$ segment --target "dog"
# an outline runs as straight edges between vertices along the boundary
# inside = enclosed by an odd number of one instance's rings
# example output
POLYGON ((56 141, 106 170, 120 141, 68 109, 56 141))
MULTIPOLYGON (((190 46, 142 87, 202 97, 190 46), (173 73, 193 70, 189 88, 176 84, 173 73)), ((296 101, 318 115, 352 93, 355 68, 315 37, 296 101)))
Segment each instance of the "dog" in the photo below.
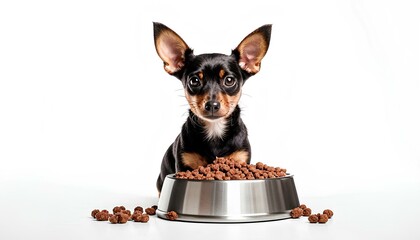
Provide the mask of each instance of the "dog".
POLYGON ((210 163, 218 157, 227 157, 239 162, 250 163, 251 155, 251 149, 247 134, 247 129, 240 117, 240 110, 238 103, 242 93, 242 87, 246 80, 260 71, 261 61, 268 50, 271 34, 272 25, 265 25, 257 29, 245 37, 235 49, 228 55, 215 53, 194 55, 192 50, 178 34, 163 24, 154 22, 154 43, 158 55, 164 63, 164 70, 171 75, 179 79, 183 85, 185 96, 190 108, 188 117, 182 128, 181 132, 167 150, 161 164, 161 171, 157 180, 157 188, 160 193, 166 175, 181 171, 192 170, 210 163))

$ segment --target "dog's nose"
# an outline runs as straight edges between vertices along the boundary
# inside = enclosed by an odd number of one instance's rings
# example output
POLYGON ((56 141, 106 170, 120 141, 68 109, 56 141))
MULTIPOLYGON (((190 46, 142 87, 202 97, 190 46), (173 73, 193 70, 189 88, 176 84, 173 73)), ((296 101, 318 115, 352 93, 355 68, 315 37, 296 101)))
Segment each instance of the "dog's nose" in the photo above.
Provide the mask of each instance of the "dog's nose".
POLYGON ((213 113, 217 112, 220 108, 220 102, 212 100, 211 100, 207 102, 206 102, 205 106, 205 110, 209 112, 213 113))

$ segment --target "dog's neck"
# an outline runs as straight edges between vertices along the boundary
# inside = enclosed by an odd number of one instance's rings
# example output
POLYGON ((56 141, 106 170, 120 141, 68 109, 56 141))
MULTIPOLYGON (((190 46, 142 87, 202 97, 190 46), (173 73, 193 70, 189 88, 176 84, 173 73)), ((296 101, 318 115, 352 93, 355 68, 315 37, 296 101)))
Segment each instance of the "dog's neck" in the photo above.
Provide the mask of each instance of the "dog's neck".
POLYGON ((201 120, 203 127, 205 130, 206 139, 209 140, 210 140, 218 138, 223 139, 226 129, 226 125, 227 119, 223 118, 218 119, 213 121, 207 121, 201 120))
POLYGON ((205 136, 203 137, 207 140, 210 141, 220 139, 218 140, 223 140, 229 130, 230 126, 237 123, 240 115, 240 110, 239 106, 236 106, 235 110, 226 118, 221 118, 216 120, 210 121, 205 120, 201 119, 195 115, 191 110, 190 113, 190 118, 197 124, 202 128, 202 131, 205 136))

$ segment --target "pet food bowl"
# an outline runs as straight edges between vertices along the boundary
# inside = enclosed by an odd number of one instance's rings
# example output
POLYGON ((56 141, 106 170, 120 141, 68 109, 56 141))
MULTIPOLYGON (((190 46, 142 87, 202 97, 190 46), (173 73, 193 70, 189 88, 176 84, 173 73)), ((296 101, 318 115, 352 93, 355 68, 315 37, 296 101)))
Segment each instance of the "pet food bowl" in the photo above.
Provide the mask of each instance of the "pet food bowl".
POLYGON ((281 219, 290 218, 290 211, 294 208, 300 205, 294 181, 293 176, 289 174, 285 177, 277 178, 249 180, 198 180, 176 179, 174 173, 166 176, 161 193, 158 205, 157 213, 158 217, 166 219, 167 212, 174 211, 178 213, 178 220, 182 221, 197 222, 232 222, 253 222, 277 220, 281 219))

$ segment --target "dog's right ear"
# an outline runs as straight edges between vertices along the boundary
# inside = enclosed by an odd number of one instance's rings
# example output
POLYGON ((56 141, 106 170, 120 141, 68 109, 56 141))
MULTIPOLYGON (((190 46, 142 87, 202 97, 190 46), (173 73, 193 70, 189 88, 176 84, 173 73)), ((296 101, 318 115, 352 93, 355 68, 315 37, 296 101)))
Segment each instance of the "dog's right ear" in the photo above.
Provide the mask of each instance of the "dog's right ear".
POLYGON ((185 64, 185 54, 187 50, 193 52, 192 51, 181 37, 176 33, 172 30, 166 26, 160 23, 154 22, 154 37, 155 47, 157 52, 159 56, 164 62, 164 67, 165 71, 172 75, 173 75, 183 68, 185 64))

